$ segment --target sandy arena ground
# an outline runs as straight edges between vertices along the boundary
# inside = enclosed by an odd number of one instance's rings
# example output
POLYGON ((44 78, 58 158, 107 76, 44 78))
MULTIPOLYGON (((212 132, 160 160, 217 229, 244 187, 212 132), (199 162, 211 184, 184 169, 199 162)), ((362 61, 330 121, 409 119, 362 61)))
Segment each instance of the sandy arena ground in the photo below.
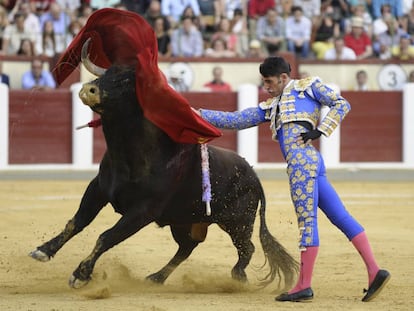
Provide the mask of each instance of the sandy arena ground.
MULTIPOLYGON (((321 246, 314 273, 313 286, 315 298, 311 303, 276 303, 273 298, 277 293, 277 283, 262 290, 256 288, 258 273, 253 269, 263 263, 263 256, 256 229, 253 240, 257 250, 247 271, 250 281, 249 285, 241 285, 231 280, 230 271, 236 260, 236 252, 228 236, 215 225, 211 226, 206 242, 200 245, 186 262, 175 271, 163 286, 152 285, 144 280, 146 276, 162 267, 177 250, 168 228, 161 229, 151 224, 126 241, 110 250, 99 259, 93 275, 93 279, 84 289, 76 290, 69 288, 68 279, 81 260, 89 254, 99 234, 114 224, 118 217, 108 205, 91 225, 65 245, 49 263, 37 262, 29 257, 28 253, 58 233, 77 209, 80 199, 89 181, 59 180, 55 181, 1 180, 0 185, 0 310, 62 311, 71 310, 137 310, 152 311, 223 310, 227 311, 300 310, 414 310, 414 246, 413 242, 414 224, 414 182, 382 182, 338 181, 333 182, 350 212, 365 226, 379 264, 391 272, 392 278, 379 297, 368 303, 361 302, 363 288, 367 286, 367 277, 365 267, 357 252, 341 233, 329 223, 324 215, 320 215, 320 230, 321 246)), ((289 251, 298 259, 299 253, 296 247, 298 232, 286 180, 273 181, 263 180, 267 198, 267 220, 270 230, 289 251)))

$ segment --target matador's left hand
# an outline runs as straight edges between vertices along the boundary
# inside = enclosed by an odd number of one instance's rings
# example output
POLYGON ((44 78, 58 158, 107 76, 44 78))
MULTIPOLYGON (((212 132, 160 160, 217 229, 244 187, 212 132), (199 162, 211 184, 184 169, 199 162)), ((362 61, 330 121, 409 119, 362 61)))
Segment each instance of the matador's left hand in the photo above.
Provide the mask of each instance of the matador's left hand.
POLYGON ((322 134, 322 132, 316 129, 305 133, 301 133, 300 135, 304 143, 305 143, 309 140, 314 140, 319 138, 322 134))

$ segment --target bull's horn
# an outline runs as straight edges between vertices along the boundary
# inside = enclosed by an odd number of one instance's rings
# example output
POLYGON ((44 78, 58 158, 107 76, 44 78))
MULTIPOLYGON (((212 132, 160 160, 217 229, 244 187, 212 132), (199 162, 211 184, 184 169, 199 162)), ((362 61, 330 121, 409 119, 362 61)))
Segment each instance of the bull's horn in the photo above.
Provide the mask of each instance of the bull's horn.
POLYGON ((82 47, 81 56, 81 60, 86 69, 91 73, 99 77, 103 75, 106 71, 106 69, 102 67, 96 66, 98 65, 93 64, 89 57, 88 49, 91 38, 88 38, 85 42, 82 47))

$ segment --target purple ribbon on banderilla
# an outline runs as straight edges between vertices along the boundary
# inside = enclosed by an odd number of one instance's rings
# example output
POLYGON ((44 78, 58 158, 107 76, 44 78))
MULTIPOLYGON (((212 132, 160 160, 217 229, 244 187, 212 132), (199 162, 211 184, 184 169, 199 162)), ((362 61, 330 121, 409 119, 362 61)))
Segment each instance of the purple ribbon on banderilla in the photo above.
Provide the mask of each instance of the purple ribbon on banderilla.
POLYGON ((201 154, 201 159, 202 181, 202 201, 206 203, 206 215, 209 216, 211 215, 211 209, 210 205, 211 197, 211 186, 209 168, 209 162, 208 149, 207 144, 200 144, 201 154))

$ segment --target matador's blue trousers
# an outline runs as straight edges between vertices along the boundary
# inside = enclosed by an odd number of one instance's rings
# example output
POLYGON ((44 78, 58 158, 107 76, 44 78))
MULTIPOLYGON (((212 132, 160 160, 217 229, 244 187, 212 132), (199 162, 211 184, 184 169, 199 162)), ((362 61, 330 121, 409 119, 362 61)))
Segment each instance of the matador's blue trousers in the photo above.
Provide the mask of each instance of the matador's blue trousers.
POLYGON ((364 230, 362 226, 353 218, 345 208, 340 198, 326 177, 326 172, 324 162, 319 152, 310 144, 298 144, 297 140, 300 133, 307 131, 304 127, 296 123, 285 123, 277 132, 277 138, 279 142, 282 153, 287 162, 287 171, 289 178, 291 197, 293 203, 296 211, 300 233, 299 245, 300 249, 305 250, 307 246, 319 246, 319 240, 317 214, 318 206, 333 224, 341 230, 347 237, 350 240, 364 230))

